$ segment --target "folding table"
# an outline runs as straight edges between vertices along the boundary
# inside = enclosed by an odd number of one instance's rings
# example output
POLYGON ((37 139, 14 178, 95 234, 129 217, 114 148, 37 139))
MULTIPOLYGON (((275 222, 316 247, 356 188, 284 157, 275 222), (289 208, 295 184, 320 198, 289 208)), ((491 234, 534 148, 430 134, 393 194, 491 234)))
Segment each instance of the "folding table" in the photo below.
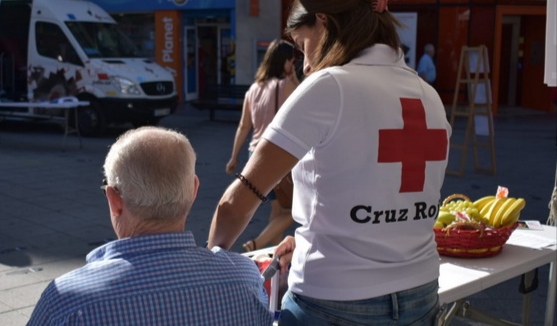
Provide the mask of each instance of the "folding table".
MULTIPOLYGON (((64 142, 63 144, 64 148, 67 135, 73 133, 77 133, 79 140, 80 148, 82 148, 82 141, 78 126, 78 113, 74 114, 74 125, 72 126, 70 119, 70 110, 76 110, 80 106, 89 106, 89 101, 80 101, 74 97, 64 97, 48 102, 4 102, 0 101, 0 108, 9 108, 15 110, 22 108, 27 108, 30 110, 36 108, 44 109, 45 110, 60 109, 64 110, 64 142)), ((5 118, 10 116, 9 112, 4 117, 0 116, 0 122, 5 118)), ((56 117, 45 114, 45 119, 54 118, 56 117)), ((17 117, 21 117, 19 114, 17 117)))
MULTIPOLYGON (((526 289, 530 286, 533 279, 534 271, 539 267, 550 264, 546 303, 545 326, 552 326, 555 312, 557 285, 557 227, 543 225, 543 231, 516 229, 500 254, 492 257, 480 258, 461 258, 440 256, 439 298, 442 308, 437 325, 448 325, 455 315, 486 322, 495 325, 517 325, 516 323, 512 323, 492 317, 472 307, 466 302, 466 298, 495 285, 502 283, 515 277, 523 275, 526 289), (535 248, 529 243, 529 239, 534 241, 538 239, 554 243, 543 248, 535 248)), ((529 325, 530 294, 526 293, 523 297, 523 325, 529 325)), ((267 254, 272 255, 276 247, 270 247, 243 254, 249 257, 254 257, 267 254)))

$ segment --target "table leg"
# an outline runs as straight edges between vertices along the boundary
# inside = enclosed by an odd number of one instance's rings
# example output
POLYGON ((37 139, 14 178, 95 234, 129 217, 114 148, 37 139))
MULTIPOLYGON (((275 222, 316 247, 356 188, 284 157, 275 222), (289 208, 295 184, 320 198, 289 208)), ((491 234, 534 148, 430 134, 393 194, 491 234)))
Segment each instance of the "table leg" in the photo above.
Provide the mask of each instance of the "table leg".
POLYGON ((77 134, 79 139, 80 149, 82 149, 82 140, 79 129, 78 122, 78 112, 79 108, 77 106, 75 109, 74 119, 75 119, 74 123, 75 121, 74 127, 75 125, 75 131, 77 134))
POLYGON ((69 129, 69 109, 64 109, 65 120, 64 127, 64 136, 63 145, 63 149, 65 152, 66 140, 69 129))
POLYGON ((63 146, 63 147, 65 151, 65 146, 67 135, 71 133, 76 133, 79 139, 79 148, 82 149, 82 141, 78 125, 78 111, 77 113, 78 108, 76 107, 74 108, 69 108, 65 109, 65 130, 63 146), (70 127, 70 110, 73 110, 71 109, 75 110, 74 119, 74 128, 70 127))
POLYGON ((450 304, 446 304, 441 307, 436 319, 435 324, 435 326, 446 326, 450 324, 462 306, 465 302, 464 300, 460 300, 458 301, 453 303, 449 305, 450 304))
POLYGON ((553 325, 556 301, 557 283, 557 270, 556 266, 557 262, 554 261, 550 263, 548 289, 546 305, 545 326, 551 326, 553 325))
MULTIPOLYGON (((528 292, 523 293, 522 304, 522 325, 526 326, 530 325, 530 319, 531 297, 531 291, 526 291, 528 292)), ((532 286, 533 280, 533 271, 531 271, 524 274, 523 283, 524 281, 525 288, 529 288, 532 286)))
POLYGON ((471 320, 489 324, 489 325, 500 326, 524 326, 524 325, 515 323, 494 317, 487 314, 471 306, 469 302, 464 299, 462 299, 453 303, 449 309, 446 304, 441 308, 440 313, 437 317, 435 326, 445 326, 450 325, 455 316, 462 317, 471 320))
POLYGON ((487 314, 471 306, 470 306, 469 302, 465 302, 461 309, 458 313, 458 315, 469 319, 497 326, 523 326, 523 325, 515 323, 494 317, 487 314))

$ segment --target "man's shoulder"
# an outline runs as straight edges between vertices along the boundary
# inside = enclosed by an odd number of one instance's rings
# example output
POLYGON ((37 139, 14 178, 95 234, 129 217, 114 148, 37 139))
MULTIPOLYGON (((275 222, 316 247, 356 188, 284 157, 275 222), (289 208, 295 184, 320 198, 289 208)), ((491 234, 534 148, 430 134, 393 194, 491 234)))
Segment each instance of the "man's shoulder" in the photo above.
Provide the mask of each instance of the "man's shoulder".
MULTIPOLYGON (((153 259, 146 259, 116 260, 92 262, 71 271, 54 279, 45 290, 43 295, 52 299, 59 297, 67 299, 73 297, 71 301, 90 300, 100 295, 104 295, 119 293, 123 287, 129 287, 139 278, 146 280, 153 278, 153 274, 164 266, 164 271, 156 272, 160 282, 169 281, 175 273, 184 274, 181 285, 185 287, 198 285, 210 279, 219 278, 224 282, 227 278, 222 275, 234 277, 238 281, 243 280, 250 281, 260 274, 258 268, 251 259, 240 254, 224 250, 219 248, 203 253, 204 249, 199 248, 197 253, 190 252, 186 255, 162 255, 156 265, 153 259), (197 275, 191 278, 187 275, 197 275)), ((135 290, 150 287, 149 282, 140 286, 135 284, 135 290)))
POLYGON ((211 251, 217 259, 222 260, 222 263, 227 264, 240 264, 240 266, 245 266, 249 269, 252 269, 253 266, 256 266, 254 262, 249 258, 239 253, 234 252, 223 249, 219 247, 215 247, 211 249, 211 251))
POLYGON ((419 62, 420 63, 422 63, 428 60, 429 56, 426 54, 424 54, 420 57, 419 62))
POLYGON ((429 67, 433 66, 433 62, 431 58, 426 54, 424 54, 420 59, 418 65, 418 70, 421 69, 426 69, 429 67))

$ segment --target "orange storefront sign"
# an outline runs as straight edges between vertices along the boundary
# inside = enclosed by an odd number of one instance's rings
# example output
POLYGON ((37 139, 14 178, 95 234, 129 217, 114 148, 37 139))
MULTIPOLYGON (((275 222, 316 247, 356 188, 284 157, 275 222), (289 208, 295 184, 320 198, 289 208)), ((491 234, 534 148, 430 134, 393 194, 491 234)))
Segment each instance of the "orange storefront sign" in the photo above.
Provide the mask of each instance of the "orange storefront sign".
POLYGON ((182 58, 181 33, 182 28, 181 15, 181 11, 155 11, 155 58, 157 63, 170 70, 175 77, 177 92, 181 101, 183 98, 183 77, 182 58))

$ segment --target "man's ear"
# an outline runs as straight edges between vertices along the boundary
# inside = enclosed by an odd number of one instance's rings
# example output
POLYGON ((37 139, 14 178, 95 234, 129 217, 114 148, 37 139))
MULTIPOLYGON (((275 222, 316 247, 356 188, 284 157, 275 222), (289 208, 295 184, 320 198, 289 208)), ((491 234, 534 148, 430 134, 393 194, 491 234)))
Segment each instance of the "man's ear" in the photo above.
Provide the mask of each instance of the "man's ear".
POLYGON ((197 175, 195 175, 194 181, 194 185, 193 200, 191 201, 195 201, 195 200, 197 196, 198 188, 199 190, 200 181, 197 175))
POLYGON ((117 217, 121 215, 123 211, 123 207, 124 203, 122 198, 118 192, 117 191, 117 190, 112 187, 107 187, 106 190, 106 194, 110 211, 111 216, 113 216, 117 217))

